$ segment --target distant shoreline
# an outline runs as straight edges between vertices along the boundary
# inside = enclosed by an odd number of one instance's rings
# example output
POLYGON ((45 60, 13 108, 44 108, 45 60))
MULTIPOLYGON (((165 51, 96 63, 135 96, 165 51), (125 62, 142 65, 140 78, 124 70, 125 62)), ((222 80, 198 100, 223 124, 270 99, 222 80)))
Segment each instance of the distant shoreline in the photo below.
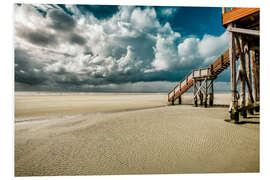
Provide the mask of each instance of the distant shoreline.
MULTIPOLYGON (((113 92, 115 91, 107 92, 89 92, 77 91, 79 92, 73 91, 15 91, 14 90, 15 94, 20 93, 35 93, 40 94, 44 93, 51 94, 57 94, 61 93, 66 94, 64 93, 69 94, 168 94, 169 90, 168 92, 113 92)), ((229 94, 232 92, 230 91, 215 91, 215 94, 229 94)), ((186 92, 186 94, 192 94, 192 92, 186 92)))

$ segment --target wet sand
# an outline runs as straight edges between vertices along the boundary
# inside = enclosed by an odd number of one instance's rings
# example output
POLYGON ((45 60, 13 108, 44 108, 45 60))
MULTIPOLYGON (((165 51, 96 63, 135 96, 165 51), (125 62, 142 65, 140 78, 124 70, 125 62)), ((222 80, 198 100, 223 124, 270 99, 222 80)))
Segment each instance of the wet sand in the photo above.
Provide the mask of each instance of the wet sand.
POLYGON ((209 108, 193 107, 190 93, 183 96, 183 105, 167 105, 167 94, 116 94, 102 93, 98 94, 92 93, 37 93, 15 92, 15 176, 85 175, 108 174, 161 174, 176 173, 259 172, 259 114, 251 116, 238 125, 223 121, 228 115, 228 107, 222 106, 230 103, 230 94, 215 94, 215 104, 221 105, 209 108))

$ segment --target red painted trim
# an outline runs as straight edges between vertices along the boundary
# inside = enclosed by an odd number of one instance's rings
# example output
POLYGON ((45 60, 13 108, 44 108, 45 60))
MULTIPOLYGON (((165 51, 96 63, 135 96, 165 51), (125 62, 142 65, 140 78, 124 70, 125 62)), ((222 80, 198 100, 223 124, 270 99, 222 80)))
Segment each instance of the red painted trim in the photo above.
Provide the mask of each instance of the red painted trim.
POLYGON ((181 90, 176 91, 175 96, 170 97, 169 96, 168 101, 171 101, 174 97, 174 99, 185 93, 193 84, 193 80, 191 78, 186 85, 185 83, 182 88, 181 86, 180 89, 181 90))

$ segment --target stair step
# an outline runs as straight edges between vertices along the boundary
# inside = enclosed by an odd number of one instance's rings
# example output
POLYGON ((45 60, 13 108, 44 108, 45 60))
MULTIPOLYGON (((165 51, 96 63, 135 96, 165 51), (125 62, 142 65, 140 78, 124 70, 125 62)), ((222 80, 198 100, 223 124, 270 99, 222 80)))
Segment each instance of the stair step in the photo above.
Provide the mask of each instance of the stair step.
MULTIPOLYGON (((208 67, 213 67, 215 68, 211 70, 213 70, 211 76, 208 76, 212 78, 213 77, 215 78, 229 66, 230 66, 230 63, 228 55, 228 50, 224 52, 221 56, 223 56, 224 60, 222 65, 219 59, 220 59, 220 57, 211 65, 208 67)), ((187 84, 186 83, 184 88, 180 87, 180 91, 178 93, 176 97, 169 96, 174 100, 177 99, 179 96, 183 94, 187 91, 193 86, 193 82, 191 82, 187 84)), ((186 81, 187 76, 182 80, 186 81)), ((175 89, 171 91, 168 93, 172 93, 175 89)), ((205 76, 201 76, 201 78, 203 77, 205 76)))

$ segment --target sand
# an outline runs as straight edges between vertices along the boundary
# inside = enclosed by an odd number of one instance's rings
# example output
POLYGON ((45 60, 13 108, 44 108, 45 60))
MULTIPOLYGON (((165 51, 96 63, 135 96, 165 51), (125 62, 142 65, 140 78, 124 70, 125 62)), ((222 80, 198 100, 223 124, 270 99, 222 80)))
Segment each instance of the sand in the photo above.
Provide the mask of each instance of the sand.
POLYGON ((167 94, 116 94, 102 93, 98 94, 92 93, 19 93, 15 92, 15 176, 35 176, 116 174, 147 174, 194 173, 259 172, 259 114, 251 115, 246 120, 240 119, 243 123, 238 125, 223 121, 228 115, 228 107, 223 107, 230 102, 230 94, 215 94, 215 104, 221 105, 210 108, 193 107, 190 94, 183 96, 183 105, 167 105, 167 94))

